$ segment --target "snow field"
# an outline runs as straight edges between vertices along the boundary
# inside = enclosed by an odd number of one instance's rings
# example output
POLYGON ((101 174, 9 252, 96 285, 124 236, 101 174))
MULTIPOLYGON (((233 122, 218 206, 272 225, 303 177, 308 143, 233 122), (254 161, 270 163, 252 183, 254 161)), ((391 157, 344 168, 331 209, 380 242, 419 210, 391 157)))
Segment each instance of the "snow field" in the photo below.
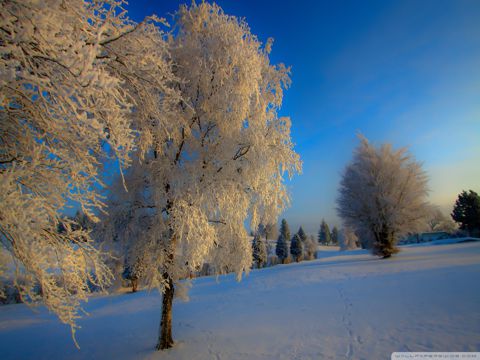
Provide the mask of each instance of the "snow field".
POLYGON ((477 284, 480 273, 480 242, 435 246, 402 247, 401 253, 391 259, 379 260, 363 250, 320 252, 324 257, 314 261, 272 267, 253 271, 239 283, 230 275, 195 279, 190 294, 190 303, 175 302, 173 314, 174 348, 164 352, 153 352, 160 315, 160 297, 154 291, 92 298, 85 307, 90 315, 82 318, 77 336, 82 350, 75 349, 67 327, 61 324, 41 306, 35 313, 24 305, 11 305, 0 307, 0 343, 3 359, 106 359, 374 359, 388 359, 393 351, 480 351, 480 289, 477 284))

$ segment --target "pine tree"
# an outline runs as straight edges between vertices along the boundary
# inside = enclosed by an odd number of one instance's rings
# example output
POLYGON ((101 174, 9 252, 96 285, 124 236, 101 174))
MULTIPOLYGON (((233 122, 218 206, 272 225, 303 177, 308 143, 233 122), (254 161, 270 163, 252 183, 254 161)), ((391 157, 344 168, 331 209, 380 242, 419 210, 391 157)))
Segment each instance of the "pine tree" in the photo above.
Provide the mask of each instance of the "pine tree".
POLYGON ((335 226, 334 226, 331 233, 331 241, 333 245, 338 245, 339 243, 339 235, 338 228, 335 226))
POLYGON ((280 228, 280 233, 287 242, 289 240, 291 236, 288 223, 287 222, 285 219, 282 219, 281 225, 280 228))
POLYGON ((257 233, 254 237, 253 241, 252 242, 252 246, 253 260, 257 267, 258 268, 263 268, 267 261, 267 251, 265 242, 262 239, 259 233, 257 233))
POLYGON ((470 235, 480 235, 480 197, 474 190, 469 190, 469 192, 463 191, 458 197, 454 206, 453 211, 451 215, 453 220, 458 223, 459 223, 460 229, 468 231, 470 235))
POLYGON ((302 241, 299 235, 295 234, 292 239, 291 242, 290 252, 293 258, 296 262, 300 262, 302 260, 303 256, 303 252, 304 246, 302 241))
POLYGON ((276 245, 276 254, 278 258, 281 262, 283 264, 288 257, 288 246, 287 242, 285 238, 281 233, 278 237, 276 245))
POLYGON ((305 245, 306 239, 307 241, 307 236, 304 231, 302 227, 300 225, 300 227, 297 233, 300 238, 305 245))
POLYGON ((329 228, 327 223, 322 219, 322 221, 319 232, 318 236, 318 240, 320 244, 327 245, 329 245, 331 241, 330 232, 329 228))

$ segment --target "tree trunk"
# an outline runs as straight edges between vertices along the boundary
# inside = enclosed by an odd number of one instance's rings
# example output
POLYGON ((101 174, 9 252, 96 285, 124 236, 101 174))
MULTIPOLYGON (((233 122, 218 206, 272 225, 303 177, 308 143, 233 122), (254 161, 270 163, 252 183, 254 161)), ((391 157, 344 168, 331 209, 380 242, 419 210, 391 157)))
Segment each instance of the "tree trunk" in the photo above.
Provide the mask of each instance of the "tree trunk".
MULTIPOLYGON (((174 230, 170 225, 169 229, 171 237, 169 247, 167 254, 167 266, 165 271, 162 275, 166 283, 164 291, 162 295, 162 312, 160 324, 158 341, 156 346, 156 350, 164 350, 172 347, 174 343, 172 335, 172 307, 174 295, 174 284, 172 278, 168 272, 171 265, 173 265, 176 242, 176 238, 174 230)), ((170 211, 173 207, 173 201, 167 197, 166 213, 170 216, 170 211)), ((165 193, 168 194, 170 190, 170 185, 168 182, 165 186, 165 193)), ((177 163, 183 144, 183 141, 180 150, 176 155, 175 163, 177 163)))
POLYGON ((162 312, 159 332, 159 336, 158 341, 156 346, 156 350, 162 350, 166 349, 171 348, 174 344, 172 336, 172 306, 174 294, 174 287, 172 279, 168 275, 164 275, 167 279, 168 288, 167 286, 162 296, 162 312))
POLYGON ((384 230, 378 233, 374 233, 375 237, 375 243, 373 247, 373 253, 376 255, 381 257, 385 259, 390 258, 394 254, 398 253, 398 249, 395 245, 395 238, 394 233, 390 232, 386 230, 384 230))
POLYGON ((133 293, 137 292, 138 280, 136 279, 132 279, 131 281, 132 289, 132 293, 133 293))

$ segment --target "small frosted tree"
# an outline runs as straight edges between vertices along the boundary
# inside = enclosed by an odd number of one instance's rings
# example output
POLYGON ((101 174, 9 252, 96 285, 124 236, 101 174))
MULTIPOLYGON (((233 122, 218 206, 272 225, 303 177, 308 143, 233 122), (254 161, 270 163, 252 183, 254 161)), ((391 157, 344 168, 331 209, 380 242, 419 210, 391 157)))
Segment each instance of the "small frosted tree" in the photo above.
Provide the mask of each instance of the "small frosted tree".
POLYGON ((318 235, 318 239, 319 243, 325 245, 329 245, 331 242, 330 232, 328 224, 322 219, 322 220, 318 235))
POLYGON ((357 244, 358 238, 352 229, 351 229, 347 227, 343 227, 341 231, 339 232, 338 237, 340 249, 341 251, 349 250, 357 248, 357 244))
POLYGON ((266 226, 262 223, 260 223, 257 228, 257 231, 253 233, 254 237, 257 233, 260 237, 266 237, 266 226))
POLYGON ((267 261, 267 250, 266 245, 261 236, 257 233, 254 237, 252 241, 253 262, 255 263, 257 268, 261 268, 264 267, 267 261))
POLYGON ((132 125, 133 119, 154 119, 163 112, 161 103, 167 103, 174 92, 169 86, 173 79, 164 37, 158 26, 159 19, 151 17, 138 24, 128 19, 121 0, 85 1, 84 0, 0 1, 0 65, 1 69, 0 98, 0 239, 3 246, 13 257, 17 275, 22 275, 25 281, 19 288, 22 298, 27 302, 40 300, 74 331, 81 301, 87 298, 90 283, 104 288, 111 282, 112 274, 104 262, 104 255, 96 249, 88 231, 79 226, 76 219, 63 219, 60 212, 68 203, 76 203, 90 220, 97 221, 96 211, 104 209, 103 199, 96 190, 102 183, 100 168, 105 157, 114 157, 122 169, 130 164, 130 154, 142 137, 139 133, 140 127, 132 125))
POLYGON ((303 259, 303 250, 304 246, 302 241, 298 234, 295 234, 292 239, 291 242, 290 248, 290 252, 294 261, 299 262, 303 259))
POLYGON ((317 244, 318 244, 313 235, 310 235, 304 243, 305 244, 304 249, 305 256, 307 260, 311 260, 315 259, 317 248, 317 244))
POLYGON ((436 232, 443 231, 449 233, 453 233, 458 229, 454 221, 450 218, 445 215, 438 207, 432 206, 429 214, 427 220, 427 230, 431 232, 436 232))
POLYGON ((360 136, 360 144, 355 151, 352 162, 346 167, 341 180, 337 202, 337 211, 344 224, 360 234, 364 234, 373 240, 372 247, 373 253, 386 259, 398 251, 395 245, 399 237, 410 232, 416 231, 424 226, 429 207, 426 201, 428 192, 427 185, 427 177, 421 166, 405 148, 395 150, 387 143, 378 148, 370 144, 366 138, 360 136))
POLYGON ((269 223, 271 224, 267 224, 265 228, 265 237, 267 240, 270 239, 274 239, 278 238, 278 231, 277 224, 275 223, 269 223))
POLYGON ((152 119, 140 119, 136 127, 142 129, 143 141, 138 156, 125 180, 129 189, 125 205, 112 212, 110 223, 116 224, 116 212, 125 219, 123 226, 132 227, 138 226, 132 213, 140 213, 150 218, 151 230, 141 232, 139 237, 130 240, 137 243, 136 251, 142 255, 146 266, 147 282, 149 286, 158 288, 162 295, 162 310, 157 349, 165 349, 173 346, 172 329, 172 302, 178 282, 207 262, 216 274, 235 272, 239 281, 243 272, 248 272, 252 262, 252 247, 244 223, 249 219, 251 229, 256 229, 261 221, 273 222, 288 204, 289 200, 283 177, 300 171, 301 164, 290 139, 290 119, 278 117, 277 112, 282 102, 284 88, 289 84, 288 69, 281 65, 273 65, 269 63, 270 41, 263 47, 244 21, 227 15, 216 5, 202 3, 188 7, 182 6, 175 16, 174 31, 168 40, 175 77, 182 80, 175 84, 182 98, 170 111, 152 119))
POLYGON ((463 191, 458 197, 455 203, 453 211, 451 215, 453 220, 459 224, 461 230, 465 230, 471 235, 480 236, 480 197, 475 191, 471 190, 469 192, 463 191))
POLYGON ((122 276, 124 279, 129 280, 132 288, 133 293, 137 292, 138 288, 139 282, 145 276, 144 272, 145 268, 144 264, 141 258, 138 257, 133 259, 127 258, 127 261, 125 262, 124 269, 122 276))

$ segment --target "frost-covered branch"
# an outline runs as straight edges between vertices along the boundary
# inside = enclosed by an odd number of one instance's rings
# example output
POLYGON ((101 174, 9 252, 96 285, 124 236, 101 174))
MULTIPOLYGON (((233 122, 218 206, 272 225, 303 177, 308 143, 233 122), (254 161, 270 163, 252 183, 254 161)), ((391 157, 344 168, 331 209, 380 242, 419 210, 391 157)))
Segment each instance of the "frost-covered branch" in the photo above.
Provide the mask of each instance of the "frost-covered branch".
POLYGON ((428 193, 427 184, 427 177, 421 166, 405 149, 393 150, 390 144, 385 144, 378 148, 373 147, 365 138, 360 137, 361 144, 355 151, 353 160, 346 168, 341 181, 337 203, 338 214, 343 220, 348 231, 355 231, 360 237, 361 242, 370 243, 376 253, 386 258, 396 251, 395 244, 399 236, 422 229, 429 209, 426 199, 428 193))
MULTIPOLYGON (((218 273, 235 272, 239 278, 251 268, 252 250, 244 222, 250 218, 250 228, 257 228, 260 219, 272 224, 288 204, 289 198, 283 179, 285 175, 291 176, 301 170, 301 163, 290 139, 290 119, 278 117, 277 112, 282 103, 283 90, 289 83, 289 70, 282 65, 270 65, 268 54, 243 20, 227 15, 216 5, 203 3, 189 7, 182 6, 176 15, 169 46, 174 73, 178 80, 173 87, 180 93, 181 100, 169 102, 163 116, 136 119, 135 128, 141 129, 142 141, 137 153, 139 158, 124 175, 129 189, 128 193, 115 186, 117 199, 109 206, 109 216, 105 222, 112 237, 122 237, 131 259, 141 258, 146 268, 144 282, 164 293, 164 308, 168 310, 175 285, 182 279, 197 271, 207 262, 218 273), (155 205, 154 209, 137 208, 134 212, 131 206, 137 199, 140 203, 155 205)), ((171 332, 166 324, 158 348, 171 347, 171 332)), ((161 324, 172 322, 167 310, 161 324)))
POLYGON ((130 166, 132 151, 150 148, 152 141, 148 133, 142 131, 148 121, 160 121, 171 114, 171 106, 178 103, 179 97, 172 84, 177 80, 171 71, 170 57, 164 35, 155 22, 163 22, 154 16, 137 25, 127 17, 122 0, 88 1, 78 0, 14 1, 0 0, 0 210, 1 242, 14 258, 16 269, 13 275, 25 275, 26 282, 18 286, 24 300, 31 302, 41 300, 66 323, 75 329, 81 301, 86 300, 93 283, 103 288, 111 282, 112 274, 104 262, 106 255, 97 249, 87 231, 78 227, 75 220, 64 219, 61 210, 75 202, 87 217, 98 221, 97 213, 105 209, 104 198, 95 190, 103 184, 100 169, 103 161, 111 156, 118 161, 120 169, 130 166))

